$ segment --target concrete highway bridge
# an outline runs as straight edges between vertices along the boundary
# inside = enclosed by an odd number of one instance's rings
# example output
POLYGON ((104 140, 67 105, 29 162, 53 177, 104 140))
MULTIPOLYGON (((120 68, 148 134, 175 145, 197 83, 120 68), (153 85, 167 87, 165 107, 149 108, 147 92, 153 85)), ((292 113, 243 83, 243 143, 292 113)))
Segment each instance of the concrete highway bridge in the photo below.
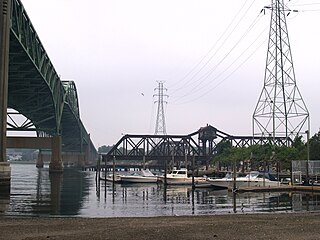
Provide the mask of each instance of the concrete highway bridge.
POLYGON ((73 81, 62 81, 56 71, 20 0, 0 0, 0 125, 0 185, 6 185, 10 183, 11 173, 10 166, 6 159, 6 148, 22 148, 41 149, 38 160, 38 167, 43 166, 43 159, 48 155, 41 153, 51 152, 50 156, 51 160, 49 168, 50 172, 63 172, 63 161, 72 162, 77 165, 85 165, 97 159, 97 152, 80 118, 78 98, 76 86, 73 81), (37 137, 7 137, 7 131, 32 131, 36 132, 37 137), (6 110, 15 109, 14 114, 21 114, 28 119, 19 125, 14 120, 9 123, 7 119, 14 119, 6 110))

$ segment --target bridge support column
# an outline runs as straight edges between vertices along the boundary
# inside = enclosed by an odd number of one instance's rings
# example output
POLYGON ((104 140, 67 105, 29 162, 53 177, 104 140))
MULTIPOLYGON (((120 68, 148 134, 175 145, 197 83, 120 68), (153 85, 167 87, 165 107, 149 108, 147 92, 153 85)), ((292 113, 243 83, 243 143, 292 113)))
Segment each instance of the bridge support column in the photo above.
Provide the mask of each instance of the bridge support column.
POLYGON ((11 168, 9 163, 5 162, 0 162, 0 190, 1 192, 6 191, 10 191, 11 173, 11 168))
POLYGON ((6 138, 7 116, 8 80, 9 56, 9 42, 10 28, 10 24, 11 0, 2 0, 0 3, 0 186, 10 190, 11 172, 10 164, 7 162, 6 155, 6 138))
POLYGON ((62 142, 61 136, 57 135, 52 137, 52 148, 51 161, 49 165, 49 172, 56 173, 62 173, 63 171, 62 154, 61 148, 62 142))

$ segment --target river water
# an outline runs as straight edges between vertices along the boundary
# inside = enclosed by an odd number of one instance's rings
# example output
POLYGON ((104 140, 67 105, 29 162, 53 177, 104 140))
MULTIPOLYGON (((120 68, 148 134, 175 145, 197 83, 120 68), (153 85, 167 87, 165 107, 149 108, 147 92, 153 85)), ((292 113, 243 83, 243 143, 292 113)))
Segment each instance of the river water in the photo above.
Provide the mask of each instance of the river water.
POLYGON ((0 216, 66 216, 89 217, 136 217, 159 216, 198 215, 257 213, 320 211, 320 195, 315 194, 297 193, 242 193, 234 194, 225 190, 199 189, 194 190, 190 187, 180 186, 163 188, 165 186, 154 184, 134 184, 128 185, 96 182, 95 172, 83 171, 66 168, 62 175, 49 174, 48 166, 42 169, 38 169, 32 164, 11 164, 12 171, 11 190, 10 195, 0 193, 0 216))

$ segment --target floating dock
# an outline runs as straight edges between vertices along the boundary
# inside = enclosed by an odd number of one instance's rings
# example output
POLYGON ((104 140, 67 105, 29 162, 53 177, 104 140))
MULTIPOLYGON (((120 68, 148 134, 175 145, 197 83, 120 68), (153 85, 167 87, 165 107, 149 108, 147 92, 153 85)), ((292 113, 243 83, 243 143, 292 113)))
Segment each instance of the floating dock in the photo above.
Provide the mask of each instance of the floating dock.
MULTIPOLYGON (((296 191, 301 192, 320 192, 320 186, 318 185, 280 185, 282 186, 274 187, 244 187, 238 188, 237 187, 236 192, 292 192, 296 191)), ((229 187, 228 189, 229 191, 233 191, 235 190, 231 187, 229 187)))

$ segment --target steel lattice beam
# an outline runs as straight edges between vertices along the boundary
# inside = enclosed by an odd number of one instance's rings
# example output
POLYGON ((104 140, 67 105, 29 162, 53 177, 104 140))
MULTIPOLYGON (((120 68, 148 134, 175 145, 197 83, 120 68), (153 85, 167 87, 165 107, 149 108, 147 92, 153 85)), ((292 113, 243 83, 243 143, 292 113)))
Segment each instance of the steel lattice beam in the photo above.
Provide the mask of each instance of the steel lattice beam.
POLYGON ((126 135, 121 138, 107 154, 103 154, 102 156, 104 160, 112 160, 114 157, 118 160, 141 160, 144 158, 147 160, 155 160, 167 159, 173 157, 181 160, 185 159, 185 156, 195 156, 197 160, 206 160, 212 158, 216 152, 216 147, 219 142, 228 141, 235 147, 247 147, 253 145, 258 145, 274 143, 280 146, 286 145, 288 139, 281 137, 274 138, 270 137, 265 138, 254 136, 233 136, 219 130, 211 126, 207 126, 202 128, 197 131, 187 135, 126 135), (201 137, 209 132, 208 136, 213 133, 213 137, 205 139, 201 137))

